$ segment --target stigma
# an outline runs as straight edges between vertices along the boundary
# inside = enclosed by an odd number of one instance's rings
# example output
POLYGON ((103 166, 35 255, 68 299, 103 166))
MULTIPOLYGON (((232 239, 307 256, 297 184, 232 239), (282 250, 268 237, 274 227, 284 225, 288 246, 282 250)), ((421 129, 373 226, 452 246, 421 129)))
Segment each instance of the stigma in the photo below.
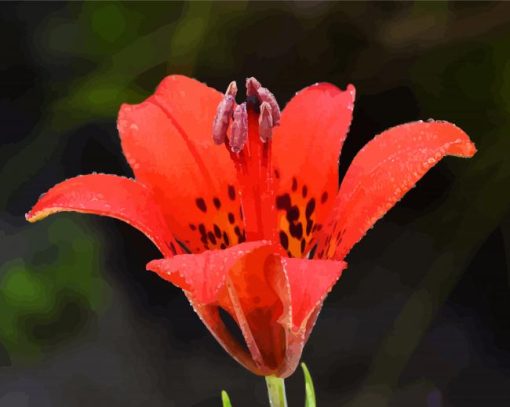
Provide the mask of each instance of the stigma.
POLYGON ((272 137, 272 130, 275 126, 279 125, 281 112, 275 97, 267 88, 263 87, 257 79, 251 77, 246 79, 246 101, 236 106, 235 98, 237 93, 237 85, 235 81, 231 82, 218 106, 212 127, 212 135, 213 141, 217 144, 226 144, 232 153, 240 153, 244 148, 248 140, 248 118, 249 112, 258 114, 258 138, 262 143, 266 143, 270 141, 272 137))

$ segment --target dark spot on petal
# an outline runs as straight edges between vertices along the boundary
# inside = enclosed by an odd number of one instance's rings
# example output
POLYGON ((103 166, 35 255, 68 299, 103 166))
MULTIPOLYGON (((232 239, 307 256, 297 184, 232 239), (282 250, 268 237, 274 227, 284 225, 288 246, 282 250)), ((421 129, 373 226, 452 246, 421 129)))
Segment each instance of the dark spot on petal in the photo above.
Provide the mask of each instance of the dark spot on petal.
POLYGON ((278 169, 275 169, 274 172, 275 178, 278 179, 280 178, 280 174, 278 169))
POLYGON ((313 221, 309 218, 308 217, 306 224, 306 234, 309 235, 310 235, 310 234, 312 230, 313 225, 313 221))
POLYGON ((220 248, 221 249, 226 249, 227 246, 223 243, 221 243, 220 248))
POLYGON ((292 187, 291 187, 293 192, 295 192, 296 191, 298 186, 297 180, 294 176, 292 179, 292 187))
POLYGON ((197 198, 196 200, 196 204, 197 206, 201 211, 205 213, 207 210, 206 204, 203 198, 197 198))
POLYGON ((325 242, 325 246, 329 248, 331 243, 331 240, 332 236, 331 235, 327 237, 325 242))
POLYGON ((191 253, 190 247, 189 245, 190 241, 188 240, 184 241, 186 242, 179 241, 181 240, 176 240, 176 242, 180 247, 182 249, 181 251, 185 253, 191 253))
POLYGON ((213 198, 213 203, 216 208, 216 209, 220 209, 221 205, 221 201, 216 197, 213 198))
POLYGON ((296 206, 292 206, 291 208, 287 210, 287 214, 286 217, 289 222, 293 222, 298 220, 299 218, 300 213, 299 212, 299 208, 296 206))
POLYGON ((214 229, 214 233, 217 238, 220 238, 221 236, 221 231, 218 225, 214 224, 213 229, 214 229))
POLYGON ((317 245, 314 245, 309 252, 308 257, 310 259, 314 258, 317 248, 317 245))
POLYGON ((229 245, 230 244, 229 239, 229 237, 227 233, 225 232, 223 232, 223 239, 226 245, 229 245))
POLYGON ((298 239, 301 239, 303 235, 303 228, 301 222, 297 223, 299 224, 290 224, 289 226, 290 235, 298 239))
POLYGON ((285 250, 288 250, 288 247, 289 243, 287 234, 283 231, 280 231, 279 234, 280 242, 282 246, 285 250))
POLYGON ((306 218, 310 218, 315 209, 315 198, 311 198, 307 204, 305 212, 306 216, 306 218))
POLYGON ((304 238, 302 239, 301 240, 300 246, 301 252, 302 253, 304 253, 305 249, 306 242, 304 238))
POLYGON ((289 258, 292 258, 293 257, 291 252, 289 251, 287 251, 287 254, 289 258))
POLYGON ((230 185, 228 187, 228 193, 229 197, 231 200, 235 200, 236 194, 234 186, 230 185))
POLYGON ((198 229, 202 236, 202 237, 206 236, 206 232, 205 225, 203 224, 199 224, 198 229))
POLYGON ((244 233, 239 237, 238 242, 239 243, 241 243, 246 241, 246 237, 244 233))
POLYGON ((196 226, 195 225, 190 223, 189 226, 189 227, 192 231, 196 230, 196 226))
POLYGON ((321 196, 321 203, 324 204, 328 199, 328 192, 326 191, 324 191, 321 196))
POLYGON ((176 255, 177 253, 177 251, 173 242, 169 242, 169 246, 173 254, 176 255))
POLYGON ((216 244, 216 239, 214 234, 210 231, 209 231, 207 235, 212 244, 216 244))
POLYGON ((283 195, 277 196, 276 201, 276 205, 277 209, 286 209, 290 208, 291 204, 291 200, 289 194, 285 194, 283 195))
POLYGON ((308 191, 308 189, 306 185, 305 184, 302 188, 302 197, 305 198, 306 198, 308 191))
POLYGON ((228 220, 230 224, 234 224, 235 222, 235 217, 233 213, 229 212, 228 215, 228 220))
POLYGON ((241 236, 241 232, 239 226, 235 226, 234 230, 235 234, 239 237, 241 236))

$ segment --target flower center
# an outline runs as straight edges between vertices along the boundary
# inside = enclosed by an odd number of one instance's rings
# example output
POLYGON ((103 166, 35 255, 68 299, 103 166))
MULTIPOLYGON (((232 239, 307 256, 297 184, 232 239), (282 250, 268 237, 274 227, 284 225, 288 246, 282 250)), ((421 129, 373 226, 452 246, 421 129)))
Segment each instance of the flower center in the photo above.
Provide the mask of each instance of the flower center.
POLYGON ((254 78, 247 78, 246 83, 246 102, 236 105, 235 98, 237 91, 237 86, 235 82, 231 82, 222 100, 218 106, 212 129, 212 135, 215 143, 225 145, 236 168, 239 186, 239 194, 245 222, 247 240, 270 240, 276 243, 276 219, 274 183, 272 172, 271 153, 271 147, 272 129, 280 123, 280 109, 274 95, 254 78))

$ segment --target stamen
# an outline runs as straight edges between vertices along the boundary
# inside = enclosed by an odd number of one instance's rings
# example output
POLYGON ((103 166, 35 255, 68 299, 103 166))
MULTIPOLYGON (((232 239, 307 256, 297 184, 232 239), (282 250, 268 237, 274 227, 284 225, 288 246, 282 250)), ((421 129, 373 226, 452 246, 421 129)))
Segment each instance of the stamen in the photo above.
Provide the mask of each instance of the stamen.
POLYGON ((243 148, 247 141, 248 135, 248 116, 246 107, 246 103, 242 103, 235 108, 233 115, 233 122, 231 130, 230 145, 231 151, 235 153, 239 153, 243 148))
POLYGON ((237 85, 235 81, 232 81, 227 88, 226 93, 225 91, 225 96, 229 95, 235 98, 236 95, 238 90, 237 85))
POLYGON ((247 97, 251 97, 256 96, 258 97, 258 89, 262 87, 259 81, 253 77, 251 77, 246 79, 246 93, 247 97))
POLYGON ((259 99, 261 103, 265 102, 269 104, 271 108, 273 126, 279 125, 280 119, 280 109, 275 97, 267 88, 261 87, 257 89, 257 94, 259 99))
POLYGON ((235 102, 235 98, 237 91, 237 86, 235 81, 232 81, 229 85, 226 92, 224 97, 218 106, 217 110, 216 115, 213 122, 212 131, 213 141, 217 144, 223 144, 225 141, 227 130, 234 111, 235 102))
POLYGON ((225 147, 229 152, 237 173, 239 192, 239 197, 243 213, 246 238, 250 240, 270 240, 274 242, 278 242, 277 230, 275 226, 277 213, 274 209, 275 201, 275 185, 272 176, 273 172, 271 156, 272 142, 272 129, 280 122, 280 109, 273 94, 265 88, 254 77, 246 78, 246 102, 236 106, 235 101, 231 102, 230 98, 234 99, 237 89, 235 82, 231 83, 218 109, 213 130, 215 142, 224 143, 225 147))
POLYGON ((260 107, 260 114, 258 119, 259 127, 259 134, 260 140, 264 143, 271 139, 272 135, 273 120, 272 115, 272 111, 271 107, 268 102, 263 102, 260 107))

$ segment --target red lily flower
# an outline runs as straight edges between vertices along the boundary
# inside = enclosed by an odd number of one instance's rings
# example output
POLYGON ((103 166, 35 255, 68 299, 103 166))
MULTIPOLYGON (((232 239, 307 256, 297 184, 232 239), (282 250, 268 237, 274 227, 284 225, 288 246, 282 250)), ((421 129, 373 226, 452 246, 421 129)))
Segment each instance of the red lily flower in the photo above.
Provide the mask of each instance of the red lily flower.
POLYGON ((375 137, 356 155, 338 191, 338 158, 351 121, 355 93, 352 84, 343 91, 328 83, 314 84, 295 95, 281 114, 273 95, 252 78, 247 81, 247 103, 235 104, 236 87, 234 82, 224 95, 195 80, 182 76, 168 76, 154 94, 141 104, 121 106, 118 125, 124 153, 135 174, 135 179, 99 174, 81 176, 64 181, 49 190, 26 216, 32 222, 59 211, 73 211, 110 216, 127 222, 147 235, 164 255, 164 259, 152 261, 146 267, 183 290, 196 312, 221 345, 241 364, 256 374, 286 377, 295 370, 304 346, 327 294, 346 266, 343 259, 355 243, 444 155, 471 157, 477 150, 466 134, 453 124, 435 121, 409 123, 392 128, 375 137), (237 341, 222 320, 220 309, 229 314, 241 330, 245 343, 237 341))

